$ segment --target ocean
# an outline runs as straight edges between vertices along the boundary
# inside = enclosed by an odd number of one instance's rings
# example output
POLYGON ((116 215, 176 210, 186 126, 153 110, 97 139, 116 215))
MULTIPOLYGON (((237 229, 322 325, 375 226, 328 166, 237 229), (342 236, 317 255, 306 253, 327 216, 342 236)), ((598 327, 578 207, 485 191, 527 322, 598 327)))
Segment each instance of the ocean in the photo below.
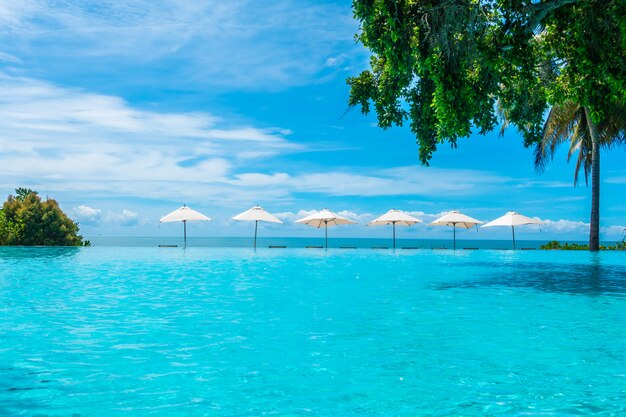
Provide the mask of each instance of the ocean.
MULTIPOLYGON (((169 246, 174 245, 180 247, 184 245, 182 236, 178 237, 127 237, 85 236, 94 246, 147 247, 169 246)), ((188 237, 187 242, 188 247, 239 248, 253 247, 253 237, 188 237)), ((289 248, 305 248, 309 246, 324 246, 325 242, 323 237, 258 237, 257 242, 257 248, 267 248, 271 246, 285 246, 289 248)), ((393 248, 393 239, 385 238, 328 238, 329 248, 357 248, 361 249, 382 248, 393 248)), ((453 249, 453 239, 396 239, 396 245, 398 249, 404 248, 419 249, 453 249)), ((508 240, 477 240, 457 239, 456 243, 457 249, 469 248, 474 249, 512 249, 512 242, 508 240)), ((547 242, 547 240, 516 240, 517 249, 537 249, 541 245, 547 242)), ((616 242, 608 242, 612 245, 616 242)))

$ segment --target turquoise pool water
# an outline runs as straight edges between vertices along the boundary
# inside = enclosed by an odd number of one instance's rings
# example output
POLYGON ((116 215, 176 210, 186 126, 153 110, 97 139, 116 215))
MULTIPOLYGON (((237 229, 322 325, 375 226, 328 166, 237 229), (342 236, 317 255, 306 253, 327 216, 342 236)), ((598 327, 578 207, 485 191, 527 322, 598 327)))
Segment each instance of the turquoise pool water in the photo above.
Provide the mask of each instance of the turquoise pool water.
POLYGON ((621 416, 626 414, 626 253, 471 251, 453 251, 298 250, 261 250, 205 248, 176 249, 97 247, 76 249, 0 248, 0 416, 495 416, 621 416))

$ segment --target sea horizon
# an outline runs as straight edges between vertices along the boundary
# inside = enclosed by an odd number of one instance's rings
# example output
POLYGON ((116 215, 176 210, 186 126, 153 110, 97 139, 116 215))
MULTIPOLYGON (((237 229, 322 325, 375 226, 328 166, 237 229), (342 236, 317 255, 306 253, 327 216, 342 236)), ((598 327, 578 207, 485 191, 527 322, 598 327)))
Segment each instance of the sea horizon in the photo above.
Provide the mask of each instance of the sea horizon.
MULTIPOLYGON (((85 239, 90 241, 92 246, 132 247, 184 246, 183 238, 178 236, 94 236, 86 235, 85 239)), ((391 238, 369 237, 328 237, 329 248, 344 249, 371 249, 392 248, 393 242, 391 238)), ((240 248, 253 247, 253 237, 229 236, 195 236, 197 237, 187 237, 187 247, 209 247, 216 248, 223 247, 240 248)), ((286 248, 305 248, 309 246, 324 246, 324 237, 277 237, 257 237, 257 249, 286 246, 286 248)), ((446 239, 428 238, 424 239, 406 238, 396 238, 396 249, 453 249, 453 239, 446 239)), ((457 249, 512 249, 512 240, 500 239, 456 239, 457 249)), ((542 245, 556 239, 516 239, 516 245, 517 249, 538 249, 542 245)), ((561 240, 561 242, 584 244, 589 242, 582 240, 561 240)), ((602 244, 614 244, 614 241, 607 241, 602 244)))

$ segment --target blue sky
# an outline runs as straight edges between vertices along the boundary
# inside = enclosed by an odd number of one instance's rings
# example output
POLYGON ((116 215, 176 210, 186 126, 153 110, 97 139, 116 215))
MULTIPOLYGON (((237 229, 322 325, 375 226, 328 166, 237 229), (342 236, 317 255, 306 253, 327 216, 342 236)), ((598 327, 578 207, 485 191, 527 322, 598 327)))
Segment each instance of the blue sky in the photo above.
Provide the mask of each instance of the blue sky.
MULTIPOLYGON (((17 186, 28 186, 57 199, 87 235, 176 235, 181 231, 174 225, 158 226, 158 218, 185 203, 214 218, 214 222, 193 226, 195 236, 247 236, 249 225, 234 224, 227 219, 257 203, 287 220, 284 226, 266 226, 266 235, 311 236, 317 233, 291 221, 309 210, 327 208, 344 213, 363 223, 393 207, 410 211, 427 220, 453 208, 488 221, 511 209, 549 221, 543 227, 518 231, 522 239, 586 239, 589 214, 589 189, 583 185, 572 187, 573 164, 566 164, 565 148, 541 175, 532 166, 532 151, 523 147, 519 135, 511 128, 502 139, 497 133, 460 140, 457 150, 442 145, 428 168, 418 165, 416 141, 407 128, 378 129, 374 115, 366 117, 347 107, 348 88, 344 80, 367 67, 368 51, 353 41, 358 25, 353 21, 349 2, 278 0, 272 2, 236 1, 96 1, 66 2, 25 0, 0 3, 0 194, 7 195, 17 186)), ((602 239, 619 240, 626 223, 624 148, 602 154, 602 239)), ((357 226, 337 228, 336 236, 387 236, 386 230, 357 226)), ((446 237, 448 232, 423 226, 404 232, 406 237, 446 237)), ((480 231, 467 238, 508 238, 508 231, 480 231)))

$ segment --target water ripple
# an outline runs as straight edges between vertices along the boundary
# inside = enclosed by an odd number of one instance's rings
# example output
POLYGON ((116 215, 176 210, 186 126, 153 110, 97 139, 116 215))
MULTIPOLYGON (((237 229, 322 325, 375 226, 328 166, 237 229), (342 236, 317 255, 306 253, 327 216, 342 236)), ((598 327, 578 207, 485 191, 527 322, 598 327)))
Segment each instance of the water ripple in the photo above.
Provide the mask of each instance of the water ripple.
POLYGON ((626 269, 623 254, 523 253, 415 251, 397 254, 381 251, 252 251, 204 248, 164 251, 153 248, 88 248, 64 250, 9 248, 0 252, 0 416, 252 416, 559 416, 578 415, 618 416, 626 414, 626 269))

